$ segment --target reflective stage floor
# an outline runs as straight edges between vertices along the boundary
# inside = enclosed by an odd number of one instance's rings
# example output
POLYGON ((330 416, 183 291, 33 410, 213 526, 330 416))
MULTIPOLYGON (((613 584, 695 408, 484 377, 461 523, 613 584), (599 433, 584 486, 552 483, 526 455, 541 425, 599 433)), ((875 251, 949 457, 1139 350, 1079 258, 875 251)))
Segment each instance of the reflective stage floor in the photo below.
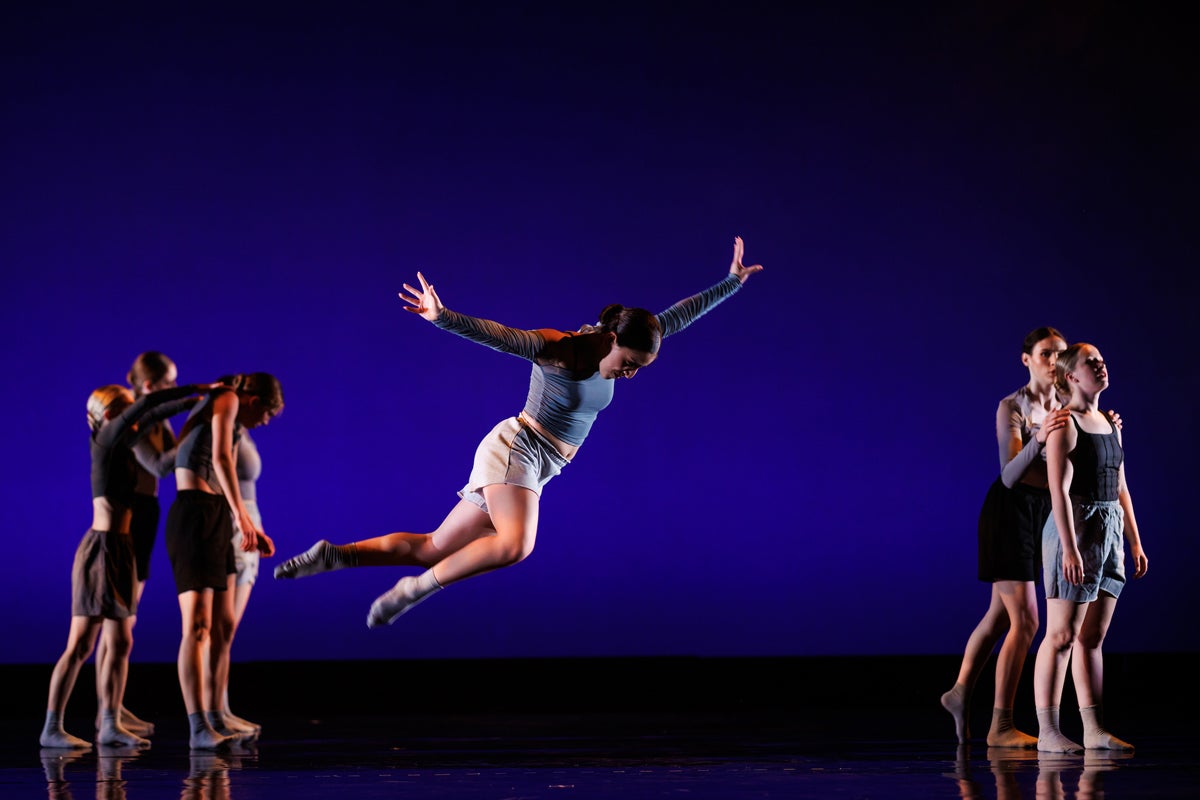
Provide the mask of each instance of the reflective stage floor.
MULTIPOLYGON (((257 798, 494 798, 498 800, 637 798, 1190 798, 1200 797, 1200 736, 1194 728, 1195 690, 1142 703, 1152 687, 1161 691, 1164 665, 1194 676, 1195 655, 1119 664, 1111 683, 1131 692, 1142 668, 1157 672, 1136 702, 1110 703, 1109 727, 1138 746, 1135 753, 1040 754, 1035 751, 988 748, 981 737, 958 748, 950 718, 936 702, 952 659, 632 660, 505 662, 306 663, 299 665, 235 665, 235 671, 288 673, 286 684, 261 694, 259 715, 248 698, 234 708, 265 726, 259 743, 215 753, 190 752, 172 665, 138 665, 130 706, 158 725, 151 748, 138 752, 100 748, 82 753, 39 749, 37 742, 49 666, 0 667, 10 688, 19 687, 17 707, 0 721, 0 797, 250 800, 257 798), (460 686, 466 674, 474 675, 474 690, 440 697, 441 687, 460 686), (314 697, 299 714, 297 697, 314 697)), ((83 676, 68 715, 68 729, 83 735, 90 721, 83 676)), ((980 687, 971 722, 981 736, 987 730, 990 687, 980 687)), ((1064 712, 1064 731, 1079 738, 1073 728, 1064 712)))

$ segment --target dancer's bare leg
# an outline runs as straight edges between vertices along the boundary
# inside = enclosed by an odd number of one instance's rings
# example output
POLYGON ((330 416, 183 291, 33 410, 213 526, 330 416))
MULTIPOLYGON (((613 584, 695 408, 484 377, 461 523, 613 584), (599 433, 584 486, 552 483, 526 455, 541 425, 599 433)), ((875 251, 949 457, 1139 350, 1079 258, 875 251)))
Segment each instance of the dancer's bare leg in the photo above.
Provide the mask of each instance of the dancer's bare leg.
POLYGON ((992 583, 989 607, 968 638, 956 683, 952 688, 941 696, 941 704, 954 718, 956 734, 960 744, 969 741, 969 710, 971 697, 974 687, 996 644, 1009 629, 1010 624, 1006 607, 1001 595, 999 583, 992 583))
POLYGON ((52 672, 49 688, 46 719, 39 740, 41 746, 45 748, 65 748, 82 749, 93 747, 90 742, 66 732, 63 725, 67 703, 72 693, 80 670, 95 648, 102 626, 102 619, 98 617, 72 616, 67 644, 52 672))
POLYGON ((1034 684, 1035 704, 1039 723, 1038 750, 1045 752, 1081 752, 1084 748, 1063 735, 1059 727, 1059 709, 1067 668, 1067 663, 1089 604, 1060 599, 1047 599, 1047 628, 1035 660, 1034 684))
MULTIPOLYGON (((140 737, 148 737, 154 733, 154 725, 140 718, 123 705, 122 701, 117 720, 120 725, 132 733, 140 737)), ((108 669, 107 662, 109 655, 108 647, 105 636, 101 636, 97 644, 95 659, 97 684, 97 697, 101 696, 103 688, 100 684, 100 676, 103 670, 108 669)), ((145 581, 138 581, 135 586, 135 597, 139 606, 145 587, 145 581)), ((96 727, 99 731, 101 721, 98 707, 97 712, 96 727)), ((131 628, 136 625, 136 616, 132 616, 131 628)))
POLYGON ((396 532, 343 545, 336 545, 326 540, 319 541, 306 551, 279 564, 274 571, 275 578, 299 578, 350 567, 385 566, 411 566, 430 567, 449 554, 482 537, 494 535, 495 530, 488 515, 472 503, 461 499, 452 509, 436 530, 430 533, 396 532))
POLYGON ((149 740, 130 731, 121 722, 120 713, 127 680, 130 653, 133 641, 132 633, 134 622, 133 617, 122 619, 104 619, 101 640, 109 657, 98 667, 98 701, 100 722, 97 734, 97 743, 111 746, 144 748, 150 745, 149 740))
POLYGON ((369 628, 390 623, 440 588, 465 579, 517 563, 529 555, 535 545, 539 506, 538 494, 528 489, 513 485, 495 484, 484 488, 483 492, 489 511, 485 514, 471 503, 459 503, 430 539, 439 552, 455 548, 420 575, 402 578, 394 587, 375 601, 368 615, 369 628))
POLYGON ((256 732, 236 730, 227 725, 222 711, 229 678, 232 640, 235 627, 234 597, 236 592, 236 573, 226 575, 226 590, 212 593, 212 615, 211 634, 206 652, 206 662, 203 674, 203 692, 205 715, 209 726, 219 734, 229 736, 256 732))
MULTIPOLYGON (((229 701, 229 681, 227 677, 221 699, 222 703, 219 707, 225 719, 226 726, 234 731, 245 733, 257 733, 261 732, 261 726, 257 724, 244 719, 232 712, 229 701)), ((253 587, 253 582, 241 583, 235 581, 233 600, 234 625, 231 637, 231 645, 245 613, 253 587)))
POLYGON ((1103 655, 1102 646, 1117 604, 1117 598, 1101 591, 1097 600, 1090 604, 1072 651, 1072 676, 1083 722, 1084 746, 1089 749, 1132 751, 1132 745, 1114 736, 1104 728, 1102 717, 1103 699, 1103 655))
POLYGON ((215 749, 228 743, 233 737, 220 734, 213 729, 206 717, 204 704, 205 662, 212 659, 208 655, 212 616, 213 590, 207 589, 199 591, 187 591, 178 595, 182 623, 181 640, 177 662, 178 676, 189 723, 189 744, 192 749, 215 749))
POLYGON ((987 737, 987 745, 994 747, 1010 747, 1031 748, 1036 746, 1038 739, 1017 729, 1013 721, 1013 711, 1021 675, 1039 624, 1035 584, 1031 581, 1000 581, 997 585, 1011 626, 1003 641, 997 658, 992 722, 987 737))

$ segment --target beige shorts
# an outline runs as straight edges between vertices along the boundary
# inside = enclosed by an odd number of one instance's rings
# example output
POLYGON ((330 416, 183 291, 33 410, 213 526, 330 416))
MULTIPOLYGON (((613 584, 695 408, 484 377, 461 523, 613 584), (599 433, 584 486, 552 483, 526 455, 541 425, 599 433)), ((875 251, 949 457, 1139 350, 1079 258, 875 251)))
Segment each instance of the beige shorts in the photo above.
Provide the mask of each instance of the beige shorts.
POLYGON ((542 487, 569 463, 552 444, 517 417, 511 417, 498 423, 477 447, 472 470, 467 483, 458 493, 460 497, 476 505, 485 512, 489 511, 481 490, 487 486, 497 484, 517 485, 529 489, 540 496, 542 487))

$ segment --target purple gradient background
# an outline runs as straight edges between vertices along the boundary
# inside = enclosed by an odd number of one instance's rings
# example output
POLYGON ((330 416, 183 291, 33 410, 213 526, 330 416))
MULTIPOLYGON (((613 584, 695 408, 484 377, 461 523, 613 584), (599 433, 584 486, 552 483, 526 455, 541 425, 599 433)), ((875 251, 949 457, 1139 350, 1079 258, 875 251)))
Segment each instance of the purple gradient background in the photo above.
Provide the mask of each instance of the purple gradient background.
MULTIPOLYGON (((284 382, 287 411, 256 436, 266 467, 258 490, 266 527, 287 557, 323 537, 342 542, 399 529, 429 530, 453 504, 480 436, 523 404, 529 365, 443 333, 405 312, 395 293, 422 269, 451 308, 519 327, 578 328, 610 301, 659 309, 722 278, 735 234, 746 238, 746 262, 766 265, 739 294, 665 345, 658 363, 618 389, 576 461, 545 491, 537 551, 521 565, 454 586, 387 630, 366 629, 367 606, 404 572, 364 569, 284 584, 264 570, 234 650, 235 660, 458 657, 735 656, 956 653, 987 604, 987 587, 975 579, 975 514, 998 465, 992 420, 998 399, 1025 381, 1018 345, 1028 329, 1047 323, 1101 347, 1113 380, 1102 401, 1124 416, 1129 479, 1152 569, 1123 596, 1107 645, 1110 652, 1196 651, 1200 634, 1185 611, 1194 607, 1197 371, 1196 185, 1195 62, 1178 22, 1156 11, 1033 4, 831 4, 823 10, 779 11, 760 4, 339 4, 24 4, 0 10, 3 311, 5 555, 0 566, 0 663, 54 662, 68 632, 70 558, 90 518, 85 398, 96 385, 121 381, 138 351, 158 348, 176 359, 185 383, 236 371, 271 370, 284 382)), ((161 535, 136 631, 135 661, 174 661, 180 621, 161 535)), ((175 485, 163 482, 164 517, 175 485)))

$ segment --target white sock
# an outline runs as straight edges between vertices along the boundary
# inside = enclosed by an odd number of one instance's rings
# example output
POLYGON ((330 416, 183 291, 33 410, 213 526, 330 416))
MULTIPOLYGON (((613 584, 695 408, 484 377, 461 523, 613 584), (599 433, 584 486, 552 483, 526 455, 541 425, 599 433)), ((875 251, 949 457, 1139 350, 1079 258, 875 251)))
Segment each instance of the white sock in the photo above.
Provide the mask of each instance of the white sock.
POLYGON ((408 576, 400 579, 393 588, 376 599, 370 609, 367 620, 368 627, 373 628, 392 623, 400 616, 442 588, 431 569, 416 576, 408 576))

